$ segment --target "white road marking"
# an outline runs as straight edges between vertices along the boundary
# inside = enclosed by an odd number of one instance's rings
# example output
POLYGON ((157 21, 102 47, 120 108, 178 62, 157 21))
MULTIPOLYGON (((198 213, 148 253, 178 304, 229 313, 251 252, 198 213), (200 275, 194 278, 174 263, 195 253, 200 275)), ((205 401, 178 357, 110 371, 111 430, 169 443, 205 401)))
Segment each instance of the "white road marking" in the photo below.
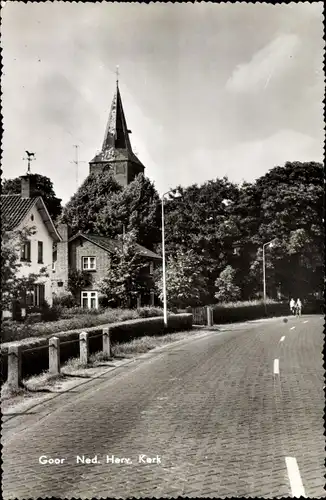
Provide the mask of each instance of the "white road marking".
POLYGON ((291 330, 295 329, 295 326, 294 326, 289 329, 291 330))
POLYGON ((285 460, 287 468, 289 480, 291 488, 292 496, 295 497, 302 497, 300 496, 306 497, 305 492, 301 478, 299 468, 295 457, 285 457, 285 460))
POLYGON ((280 342, 283 342, 285 338, 285 336, 282 336, 280 340, 280 342))
POLYGON ((307 320, 302 323, 308 323, 308 320, 307 320))
POLYGON ((274 362, 274 374, 279 374, 279 359, 275 359, 274 362))

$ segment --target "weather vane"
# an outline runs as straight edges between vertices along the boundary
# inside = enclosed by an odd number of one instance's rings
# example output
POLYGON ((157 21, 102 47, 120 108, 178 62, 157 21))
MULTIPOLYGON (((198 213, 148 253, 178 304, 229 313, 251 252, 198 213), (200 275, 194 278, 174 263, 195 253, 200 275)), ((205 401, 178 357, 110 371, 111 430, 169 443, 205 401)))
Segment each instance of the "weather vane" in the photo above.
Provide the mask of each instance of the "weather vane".
POLYGON ((27 158, 23 158, 23 160, 28 161, 28 165, 27 174, 28 174, 32 173, 30 171, 30 162, 34 160, 36 160, 35 153, 31 152, 30 152, 26 150, 27 158))

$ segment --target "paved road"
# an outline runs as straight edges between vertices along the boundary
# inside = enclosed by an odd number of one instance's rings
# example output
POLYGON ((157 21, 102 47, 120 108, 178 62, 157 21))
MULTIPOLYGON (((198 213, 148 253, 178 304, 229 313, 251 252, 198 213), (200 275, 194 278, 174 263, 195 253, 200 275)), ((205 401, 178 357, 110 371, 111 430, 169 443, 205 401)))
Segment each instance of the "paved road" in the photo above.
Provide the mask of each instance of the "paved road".
POLYGON ((54 496, 58 498, 143 497, 211 496, 216 497, 256 496, 270 498, 291 496, 302 487, 307 497, 320 498, 325 497, 323 416, 324 406, 322 354, 324 321, 321 316, 304 316, 285 323, 280 319, 237 326, 222 333, 213 332, 204 337, 171 346, 128 365, 84 387, 82 391, 58 397, 49 415, 28 415, 28 428, 12 433, 13 419, 3 425, 3 492, 5 499, 54 496), (38 458, 42 456, 66 458, 61 465, 41 465, 38 458), (92 458, 96 456, 100 463, 76 463, 76 456, 92 458), (129 460, 133 463, 106 463, 107 455, 112 461, 112 456, 129 460), (147 457, 157 460, 151 463, 143 463, 147 457))

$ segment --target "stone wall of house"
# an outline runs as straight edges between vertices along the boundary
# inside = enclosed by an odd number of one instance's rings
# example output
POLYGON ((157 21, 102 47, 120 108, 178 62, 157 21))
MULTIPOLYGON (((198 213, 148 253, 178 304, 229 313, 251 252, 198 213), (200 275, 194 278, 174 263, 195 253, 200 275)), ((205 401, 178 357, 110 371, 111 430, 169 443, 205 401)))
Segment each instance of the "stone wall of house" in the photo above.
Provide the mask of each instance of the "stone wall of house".
POLYGON ((92 285, 87 289, 91 290, 98 291, 100 283, 106 275, 108 269, 110 264, 110 254, 96 245, 82 238, 78 238, 70 243, 70 249, 69 247, 71 268, 74 269, 83 270, 83 257, 96 257, 96 270, 92 271, 87 271, 92 277, 92 285))
POLYGON ((68 240, 70 236, 70 227, 66 224, 61 224, 56 227, 63 241, 57 243, 56 260, 54 264, 54 268, 52 271, 52 292, 56 295, 61 295, 68 292, 68 273, 69 269, 68 246, 68 240))

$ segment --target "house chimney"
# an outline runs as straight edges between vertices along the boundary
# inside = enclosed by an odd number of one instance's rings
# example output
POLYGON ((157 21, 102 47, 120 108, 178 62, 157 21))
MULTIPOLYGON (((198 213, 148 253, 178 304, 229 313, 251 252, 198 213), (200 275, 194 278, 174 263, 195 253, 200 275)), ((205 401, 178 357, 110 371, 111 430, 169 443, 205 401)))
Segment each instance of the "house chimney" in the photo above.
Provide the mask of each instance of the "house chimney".
POLYGON ((57 230, 61 237, 63 241, 57 242, 56 249, 56 259, 54 272, 52 274, 52 283, 55 294, 60 295, 67 292, 68 282, 69 260, 69 254, 68 241, 71 234, 71 228, 66 224, 61 223, 56 226, 57 230))
POLYGON ((36 185, 36 176, 31 174, 27 174, 25 175, 20 177, 21 179, 21 197, 24 198, 31 198, 39 196, 39 193, 37 192, 36 185))

